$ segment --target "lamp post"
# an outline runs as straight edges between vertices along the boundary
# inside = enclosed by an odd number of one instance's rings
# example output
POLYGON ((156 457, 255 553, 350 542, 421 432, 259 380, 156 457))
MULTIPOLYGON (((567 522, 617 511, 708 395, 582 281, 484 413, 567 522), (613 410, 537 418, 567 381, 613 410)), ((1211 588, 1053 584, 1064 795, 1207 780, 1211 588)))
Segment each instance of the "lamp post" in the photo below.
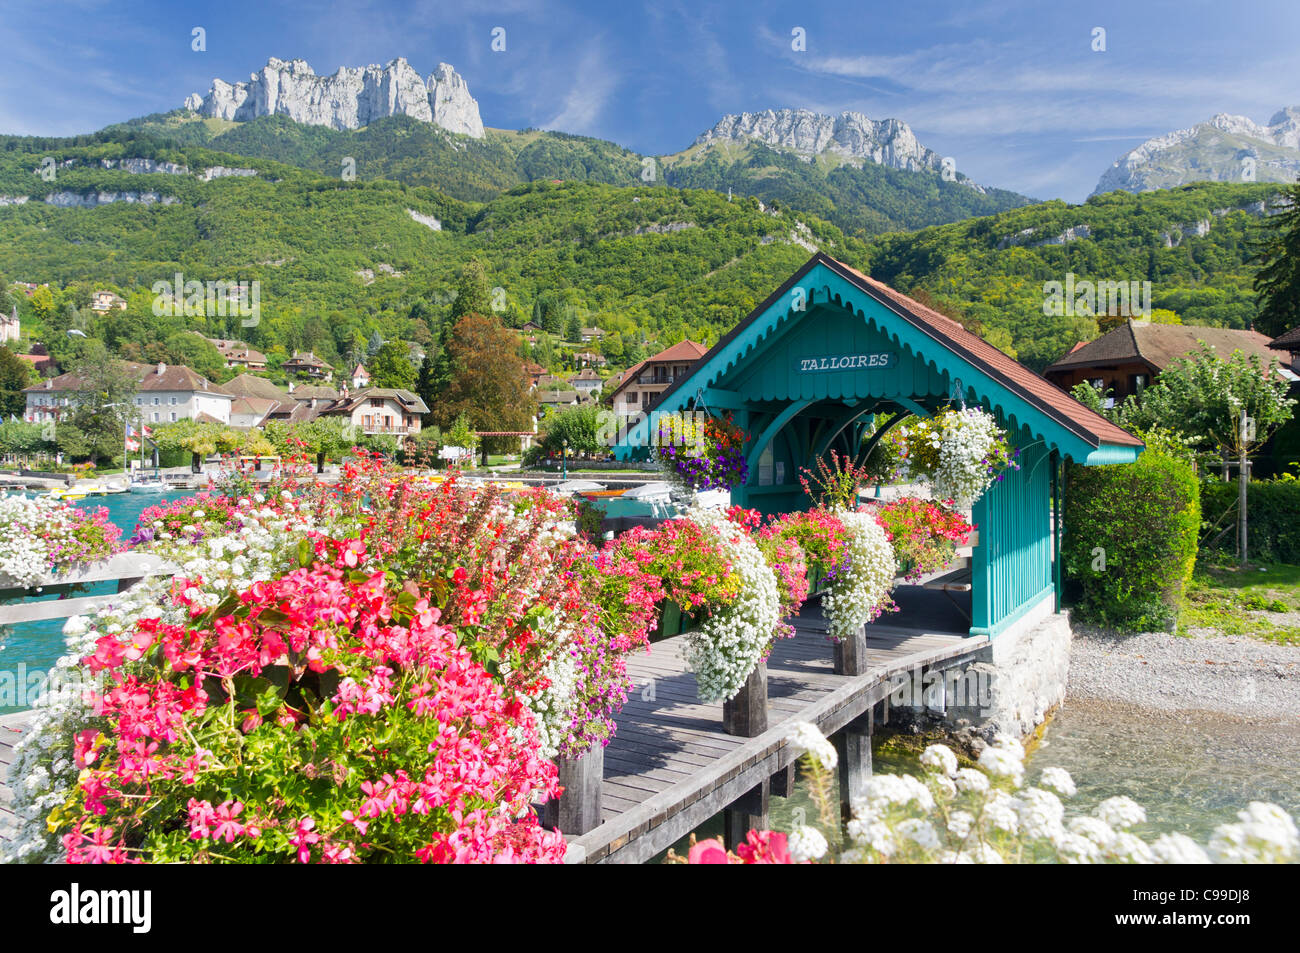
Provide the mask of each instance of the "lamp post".
POLYGON ((567 456, 568 442, 566 437, 562 441, 562 480, 567 481, 567 456))

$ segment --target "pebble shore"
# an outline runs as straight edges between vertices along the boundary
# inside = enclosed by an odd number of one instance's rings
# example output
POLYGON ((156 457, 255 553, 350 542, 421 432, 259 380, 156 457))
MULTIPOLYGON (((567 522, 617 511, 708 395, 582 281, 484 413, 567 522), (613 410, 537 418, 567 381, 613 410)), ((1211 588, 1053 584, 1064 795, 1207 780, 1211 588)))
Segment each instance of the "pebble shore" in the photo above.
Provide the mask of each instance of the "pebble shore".
POLYGON ((1153 711, 1206 711, 1255 718, 1276 718, 1295 726, 1300 718, 1300 648, 1239 636, 1200 635, 1186 638, 1168 633, 1123 634, 1075 623, 1066 699, 1088 699, 1121 703, 1153 711))

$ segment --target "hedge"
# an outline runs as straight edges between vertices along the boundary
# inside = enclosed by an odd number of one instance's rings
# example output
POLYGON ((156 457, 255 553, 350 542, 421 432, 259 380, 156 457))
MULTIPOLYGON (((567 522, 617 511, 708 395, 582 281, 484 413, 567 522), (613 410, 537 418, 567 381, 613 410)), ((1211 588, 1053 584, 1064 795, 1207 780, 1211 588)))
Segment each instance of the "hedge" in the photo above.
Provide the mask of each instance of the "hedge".
POLYGON ((1146 450, 1134 464, 1087 467, 1070 465, 1065 494, 1063 564, 1077 594, 1075 613, 1081 619, 1135 631, 1170 629, 1176 621, 1183 593, 1195 564, 1201 512, 1197 478, 1190 464, 1153 450, 1146 450))
MULTIPOLYGON (((1300 565, 1300 481, 1292 479, 1251 481, 1247 489, 1248 537, 1248 559, 1300 565)), ((1234 511, 1232 516, 1219 526, 1235 526, 1235 509, 1238 496, 1238 485, 1235 478, 1227 483, 1220 481, 1201 483, 1202 512, 1207 521, 1217 520, 1229 507, 1234 511)), ((1231 528, 1209 549, 1223 553, 1236 553, 1236 530, 1231 528)))

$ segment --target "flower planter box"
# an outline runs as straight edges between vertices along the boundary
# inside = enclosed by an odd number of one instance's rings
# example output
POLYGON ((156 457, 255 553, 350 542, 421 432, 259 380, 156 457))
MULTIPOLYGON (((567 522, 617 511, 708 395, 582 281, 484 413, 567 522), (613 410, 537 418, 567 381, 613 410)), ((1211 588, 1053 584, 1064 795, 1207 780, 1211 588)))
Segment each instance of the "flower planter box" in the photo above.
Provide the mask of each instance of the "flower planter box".
POLYGON ((674 602, 666 600, 663 604, 660 613, 658 627, 651 637, 651 642, 659 641, 679 635, 689 631, 695 627, 697 620, 695 615, 682 612, 681 607, 674 602))

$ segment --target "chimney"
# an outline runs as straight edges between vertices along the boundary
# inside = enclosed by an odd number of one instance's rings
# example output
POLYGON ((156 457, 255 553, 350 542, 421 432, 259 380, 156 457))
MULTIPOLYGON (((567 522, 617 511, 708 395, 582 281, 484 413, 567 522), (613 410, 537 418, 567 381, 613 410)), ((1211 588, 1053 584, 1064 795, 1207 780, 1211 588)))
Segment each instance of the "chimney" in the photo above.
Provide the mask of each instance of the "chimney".
POLYGON ((293 393, 296 382, 290 381, 288 383, 287 390, 289 394, 293 393))
POLYGON ((318 399, 314 396, 310 398, 309 407, 313 409, 316 407, 317 400, 318 399))
POLYGON ((157 366, 157 375, 163 375, 166 369, 166 364, 160 361, 157 366))

